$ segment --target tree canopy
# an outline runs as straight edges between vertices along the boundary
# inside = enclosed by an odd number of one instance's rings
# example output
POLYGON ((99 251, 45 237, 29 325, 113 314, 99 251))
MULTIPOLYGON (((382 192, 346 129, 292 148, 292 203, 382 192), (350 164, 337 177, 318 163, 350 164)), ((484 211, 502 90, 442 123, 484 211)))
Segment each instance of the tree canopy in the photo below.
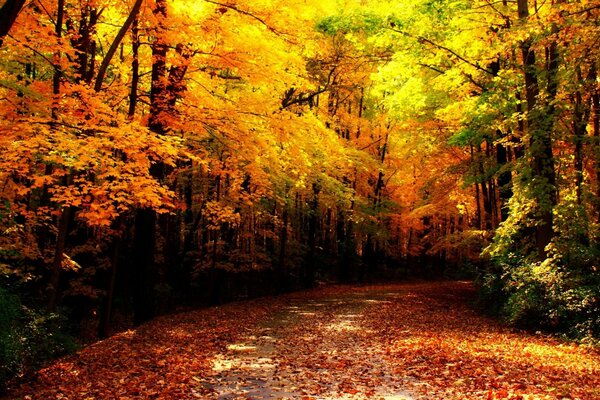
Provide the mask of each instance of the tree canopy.
POLYGON ((465 273, 476 276, 491 305, 514 323, 530 324, 580 337, 598 336, 600 329, 599 268, 600 179, 599 2, 594 0, 537 2, 473 0, 364 1, 202 0, 104 1, 4 1, 0 9, 0 282, 30 307, 44 303, 49 313, 63 308, 78 321, 90 323, 100 336, 111 333, 120 314, 140 323, 179 304, 203 304, 314 285, 318 280, 363 281, 377 277, 434 276, 465 273))

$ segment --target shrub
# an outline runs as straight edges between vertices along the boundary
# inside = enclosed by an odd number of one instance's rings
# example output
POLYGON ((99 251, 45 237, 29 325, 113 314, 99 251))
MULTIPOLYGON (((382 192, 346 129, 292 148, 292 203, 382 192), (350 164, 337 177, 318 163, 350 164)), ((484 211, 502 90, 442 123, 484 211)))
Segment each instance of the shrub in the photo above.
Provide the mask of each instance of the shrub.
POLYGON ((20 376, 29 371, 40 368, 50 360, 74 351, 78 346, 73 338, 67 331, 64 317, 59 314, 49 314, 33 308, 25 306, 17 295, 5 288, 0 287, 0 388, 4 386, 9 379, 20 376))
POLYGON ((498 230, 493 244, 486 249, 491 261, 489 268, 479 281, 481 290, 488 307, 497 312, 510 323, 522 327, 540 329, 562 333, 574 339, 600 338, 600 271, 598 263, 600 259, 600 246, 597 224, 590 223, 583 208, 567 198, 554 209, 555 236, 547 249, 547 257, 541 261, 536 259, 536 254, 527 246, 528 236, 528 224, 521 220, 509 219, 498 230))

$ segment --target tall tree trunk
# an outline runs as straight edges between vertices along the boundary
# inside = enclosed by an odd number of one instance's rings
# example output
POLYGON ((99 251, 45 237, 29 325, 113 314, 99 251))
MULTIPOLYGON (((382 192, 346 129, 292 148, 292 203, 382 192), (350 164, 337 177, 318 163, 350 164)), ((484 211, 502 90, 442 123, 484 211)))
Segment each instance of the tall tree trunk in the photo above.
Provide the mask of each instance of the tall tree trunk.
MULTIPOLYGON (((479 185, 476 178, 475 180, 474 186, 475 190, 476 210, 476 223, 477 229, 483 230, 483 220, 482 216, 481 197, 479 185)), ((475 159, 474 146, 470 144, 470 160, 472 165, 476 164, 475 163, 475 159)))
MULTIPOLYGON (((4 37, 8 34, 16 19, 18 15, 25 3, 25 0, 6 0, 0 10, 0 48, 3 44, 4 37)), ((59 9, 61 8, 60 1, 59 3, 59 9)))
MULTIPOLYGON (((585 138, 587 131, 587 126, 590 116, 592 99, 590 97, 589 101, 584 102, 581 90, 577 90, 574 96, 574 102, 573 125, 575 152, 574 150, 574 160, 575 182, 576 198, 577 204, 582 205, 582 198, 584 174, 583 169, 583 147, 585 138)), ((578 81, 582 82, 582 77, 580 69, 578 72, 578 81)))
POLYGON ((168 110, 167 75, 166 61, 168 50, 168 46, 165 40, 166 31, 165 20, 167 16, 167 5, 166 0, 156 0, 153 12, 159 21, 156 28, 155 40, 152 46, 152 60, 151 81, 149 129, 156 134, 166 134, 167 127, 164 121, 164 115, 168 110))
POLYGON ((154 257, 156 248, 155 242, 156 224, 156 213, 150 209, 137 209, 135 219, 135 228, 133 240, 132 260, 134 285, 133 292, 134 324, 138 325, 149 320, 155 316, 155 305, 154 286, 156 282, 156 273, 154 261, 154 257))
POLYGON ((90 83, 93 77, 95 66, 95 52, 96 48, 93 36, 99 16, 98 10, 87 5, 81 5, 81 15, 77 31, 71 18, 67 18, 66 25, 70 34, 72 47, 76 50, 76 81, 90 83))
MULTIPOLYGON (((527 126, 529 137, 528 155, 531 162, 531 192, 534 197, 537 209, 533 217, 537 220, 535 231, 535 241, 539 259, 546 258, 546 247, 553 238, 553 209, 557 202, 555 169, 552 148, 552 131, 554 123, 554 108, 552 104, 557 92, 558 52, 556 43, 552 43, 548 50, 547 70, 548 88, 548 97, 546 105, 538 105, 539 85, 537 74, 536 56, 530 38, 521 43, 527 105, 527 126)), ((528 0, 517 0, 519 19, 525 22, 529 16, 528 0)))
MULTIPOLYGON (((57 305, 60 279, 63 261, 63 256, 66 245, 68 229, 68 225, 70 217, 70 207, 65 207, 60 210, 58 221, 57 234, 53 260, 49 291, 48 308, 50 312, 54 311, 57 305)), ((61 92, 61 83, 63 75, 61 65, 62 54, 60 48, 53 54, 54 71, 52 87, 53 89, 53 101, 51 113, 53 122, 57 122, 59 115, 59 110, 58 99, 61 92)), ((64 16, 64 0, 59 0, 58 3, 55 31, 60 47, 61 41, 64 16)), ((67 177, 67 185, 70 183, 67 177)), ((47 171, 51 171, 51 166, 47 171)))
POLYGON ((493 209, 490 182, 486 178, 486 172, 484 168, 484 155, 483 157, 481 146, 477 146, 478 162, 479 171, 480 177, 481 195, 483 204, 482 227, 484 230, 491 231, 493 227, 493 209))
POLYGON ((500 221, 503 222, 508 218, 509 213, 508 206, 508 202, 512 196, 513 192, 512 191, 511 183, 512 178, 510 169, 507 167, 508 163, 508 153, 506 147, 501 144, 496 144, 496 159, 500 172, 497 179, 497 184, 499 192, 500 202, 500 221))
POLYGON ((279 253, 278 266, 279 284, 281 285, 281 289, 286 290, 288 289, 287 279, 287 273, 285 260, 286 258, 286 250, 288 239, 288 226, 289 214, 288 209, 287 198, 285 198, 283 203, 282 220, 282 224, 280 232, 279 253))
POLYGON ((316 265, 316 241, 318 225, 319 201, 319 194, 321 189, 319 183, 313 183, 312 187, 313 189, 313 195, 310 204, 308 223, 308 253, 305 261, 302 275, 302 279, 304 287, 308 288, 313 286, 315 281, 316 265))
POLYGON ((132 78, 129 97, 129 103, 128 116, 131 120, 135 115, 138 97, 139 75, 139 46, 140 48, 139 29, 138 27, 139 21, 137 17, 132 22, 131 32, 132 40, 132 63, 131 67, 132 73, 132 78))
POLYGON ((62 54, 60 48, 62 44, 62 33, 64 18, 64 0, 58 0, 58 5, 56 22, 55 27, 55 33, 58 40, 58 47, 53 56, 53 62, 54 70, 52 87, 54 99, 52 109, 52 119, 54 120, 58 119, 58 100, 61 90, 61 82, 63 77, 63 73, 61 63, 62 54))
POLYGON ((118 266, 121 244, 121 238, 117 233, 113 238, 110 272, 104 303, 98 329, 98 334, 100 338, 105 338, 109 336, 111 332, 111 322, 113 311, 113 304, 118 270, 118 266))
POLYGON ((67 239, 68 230, 71 212, 71 207, 67 207, 62 208, 58 221, 58 229, 52 266, 52 272, 50 280, 50 294, 48 302, 48 310, 51 312, 55 311, 58 301, 60 278, 63 263, 64 255, 67 239))
MULTIPOLYGON (((155 210, 143 208, 137 210, 134 238, 134 257, 135 273, 138 280, 138 287, 134 294, 134 322, 138 324, 154 317, 156 312, 153 289, 158 275, 155 264, 156 238, 157 231, 156 227, 157 219, 155 210)), ((165 39, 166 30, 165 23, 167 16, 167 5, 166 0, 156 0, 153 12, 158 20, 158 24, 152 50, 151 90, 149 128, 152 133, 162 135, 168 131, 162 116, 167 107, 166 78, 166 60, 168 49, 165 39)), ((157 162, 151 166, 150 171, 152 177, 159 181, 164 180, 165 171, 163 163, 157 162)), ((97 85, 102 80, 97 80, 97 85)))
POLYGON ((337 261, 337 279, 341 282, 347 282, 349 279, 349 270, 350 266, 348 260, 349 249, 347 247, 348 243, 347 239, 346 224, 346 213, 343 206, 339 206, 337 213, 336 234, 338 248, 337 253, 338 260, 337 261))
MULTIPOLYGON (((596 204, 597 222, 600 223, 600 92, 597 88, 593 90, 592 97, 592 107, 593 111, 592 120, 593 148, 593 152, 595 168, 596 182, 596 204)), ((594 83, 597 79, 597 70, 594 65, 590 73, 590 81, 594 83)))

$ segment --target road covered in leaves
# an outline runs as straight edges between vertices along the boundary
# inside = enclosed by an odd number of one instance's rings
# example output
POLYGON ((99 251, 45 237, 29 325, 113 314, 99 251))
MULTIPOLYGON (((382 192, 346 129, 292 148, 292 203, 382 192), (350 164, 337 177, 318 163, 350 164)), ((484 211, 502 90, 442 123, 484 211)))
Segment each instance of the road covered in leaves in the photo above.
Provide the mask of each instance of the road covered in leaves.
POLYGON ((592 348, 562 342, 545 336, 515 331, 481 315, 472 305, 474 290, 468 282, 418 282, 375 286, 333 286, 300 293, 249 301, 162 317, 140 327, 87 347, 77 354, 58 361, 38 373, 35 380, 12 390, 9 398, 28 399, 305 399, 600 399, 600 353, 592 348))

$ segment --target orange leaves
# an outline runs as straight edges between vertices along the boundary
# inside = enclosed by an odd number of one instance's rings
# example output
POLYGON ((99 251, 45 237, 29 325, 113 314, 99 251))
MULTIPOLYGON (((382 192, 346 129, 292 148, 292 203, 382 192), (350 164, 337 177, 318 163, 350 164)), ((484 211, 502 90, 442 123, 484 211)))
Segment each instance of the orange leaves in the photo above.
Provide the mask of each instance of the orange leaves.
POLYGON ((10 395, 34 399, 55 397, 78 398, 191 398, 214 399, 220 396, 235 398, 254 398, 258 397, 311 399, 422 398, 432 399, 545 400, 564 398, 591 400, 597 398, 599 357, 598 352, 537 336, 505 330, 494 321, 480 315, 468 305, 474 292, 466 282, 440 283, 414 283, 379 286, 338 286, 161 317, 133 331, 122 332, 109 339, 84 348, 79 354, 64 359, 39 372, 37 380, 26 384, 10 395))
POLYGON ((221 228, 221 224, 227 224, 232 227, 237 226, 241 220, 239 212, 236 212, 234 208, 230 206, 227 206, 215 201, 210 201, 205 204, 205 208, 202 212, 206 217, 209 229, 213 230, 217 230, 221 228))
POLYGON ((380 315, 392 322, 382 332, 390 341, 390 360, 397 364, 397 373, 407 373, 429 384, 421 389, 430 397, 456 398, 527 399, 551 399, 558 391, 557 386, 569 386, 573 392, 568 395, 578 398, 593 398, 593 388, 598 375, 598 354, 590 353, 574 345, 566 345, 550 339, 512 332, 502 328, 493 321, 481 317, 463 303, 469 296, 468 287, 460 282, 435 288, 428 284, 414 286, 411 295, 380 310, 380 315), (590 363, 595 364, 595 368, 587 369, 590 363))

